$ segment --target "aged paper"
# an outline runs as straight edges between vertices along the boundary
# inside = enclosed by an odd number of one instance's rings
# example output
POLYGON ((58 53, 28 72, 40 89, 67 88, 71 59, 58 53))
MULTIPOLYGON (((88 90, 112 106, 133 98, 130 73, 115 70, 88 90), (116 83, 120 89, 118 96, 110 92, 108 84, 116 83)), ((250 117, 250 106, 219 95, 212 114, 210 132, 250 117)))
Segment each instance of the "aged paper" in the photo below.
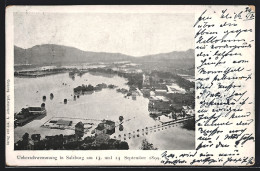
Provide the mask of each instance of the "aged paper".
POLYGON ((116 6, 11 6, 6 9, 6 151, 6 165, 11 166, 209 166, 252 166, 255 161, 255 13, 254 6, 116 6))

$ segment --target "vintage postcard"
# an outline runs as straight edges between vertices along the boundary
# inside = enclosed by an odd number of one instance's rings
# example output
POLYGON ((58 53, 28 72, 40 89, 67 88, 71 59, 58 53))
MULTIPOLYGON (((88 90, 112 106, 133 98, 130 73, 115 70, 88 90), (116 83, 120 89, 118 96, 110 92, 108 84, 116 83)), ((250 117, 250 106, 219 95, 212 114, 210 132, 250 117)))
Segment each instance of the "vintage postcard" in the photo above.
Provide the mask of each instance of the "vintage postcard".
POLYGON ((95 5, 93 6, 11 6, 6 8, 6 143, 6 166, 13 166, 252 166, 255 162, 255 10, 254 6, 176 6, 172 5, 148 6, 95 5))

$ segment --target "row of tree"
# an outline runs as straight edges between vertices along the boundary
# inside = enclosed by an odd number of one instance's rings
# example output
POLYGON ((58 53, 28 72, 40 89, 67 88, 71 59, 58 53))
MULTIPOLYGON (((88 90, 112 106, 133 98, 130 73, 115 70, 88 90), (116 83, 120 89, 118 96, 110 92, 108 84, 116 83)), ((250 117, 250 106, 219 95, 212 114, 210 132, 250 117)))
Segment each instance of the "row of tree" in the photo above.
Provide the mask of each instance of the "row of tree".
POLYGON ((89 85, 85 85, 79 86, 73 89, 75 93, 76 92, 80 92, 93 91, 95 90, 95 87, 90 84, 89 85))
MULTIPOLYGON (((25 133, 22 138, 22 140, 20 140, 14 144, 15 151, 16 150, 77 150, 81 149, 88 150, 113 150, 111 149, 118 150, 128 150, 129 148, 128 144, 127 142, 114 139, 110 139, 101 143, 95 143, 96 138, 95 136, 91 137, 87 137, 82 140, 80 137, 76 138, 71 141, 65 143, 65 139, 63 135, 62 134, 48 137, 50 138, 41 139, 40 134, 33 134, 30 139, 29 133, 25 133), (33 135, 39 135, 37 138, 33 138, 36 137, 33 135)), ((76 136, 72 135, 70 135, 74 137, 76 136)))

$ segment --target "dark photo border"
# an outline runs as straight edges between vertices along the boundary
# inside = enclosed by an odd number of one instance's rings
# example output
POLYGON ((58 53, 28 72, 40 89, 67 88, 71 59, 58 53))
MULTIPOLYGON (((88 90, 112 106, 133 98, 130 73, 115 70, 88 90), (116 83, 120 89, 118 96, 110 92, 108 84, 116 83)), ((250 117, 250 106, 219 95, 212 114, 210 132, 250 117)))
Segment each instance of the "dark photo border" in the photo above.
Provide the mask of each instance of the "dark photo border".
MULTIPOLYGON (((259 43, 260 34, 259 33, 259 21, 258 21, 260 17, 259 13, 260 9, 259 10, 260 0, 174 0, 127 0, 89 0, 5 0, 0 1, 1 5, 1 23, 5 23, 5 12, 5 8, 12 5, 76 5, 255 5, 256 9, 255 39, 256 44, 255 61, 256 74, 255 75, 255 112, 255 121, 256 125, 255 127, 256 133, 255 137, 256 149, 256 161, 254 166, 248 167, 227 167, 232 168, 256 169, 260 167, 260 149, 259 145, 260 137, 260 121, 259 112, 260 106, 259 102, 260 92, 258 88, 260 87, 259 78, 259 64, 259 58, 258 60, 260 46, 259 43)), ((4 85, 5 77, 5 40, 9 38, 5 36, 5 24, 0 25, 1 30, 0 35, 1 39, 0 44, 1 49, 0 51, 1 55, 0 70, 2 81, 0 87, 2 95, 0 99, 1 107, 1 112, 4 117, 0 117, 1 125, 1 144, 0 146, 2 151, 0 161, 3 168, 11 168, 8 166, 6 166, 5 158, 5 154, 3 151, 5 151, 5 113, 5 98, 3 98, 5 94, 5 83, 4 85)), ((210 169, 206 167, 196 167, 192 166, 188 167, 166 166, 166 168, 172 167, 177 168, 194 168, 199 169, 203 168, 210 169)), ((86 168, 109 168, 114 167, 103 167, 83 166, 86 168)), ((135 166, 135 167, 131 166, 126 168, 134 168, 138 167, 144 169, 149 167, 145 167, 135 166)), ((118 166, 114 168, 123 169, 124 166, 118 166)), ((160 169, 163 167, 159 166, 154 168, 160 169)), ((212 167, 218 169, 223 167, 212 167)), ((48 166, 43 168, 49 168, 48 166)), ((56 166, 51 168, 57 168, 56 166)), ((68 168, 73 168, 71 167, 65 167, 68 168)), ((63 168, 62 166, 58 168, 63 168)))

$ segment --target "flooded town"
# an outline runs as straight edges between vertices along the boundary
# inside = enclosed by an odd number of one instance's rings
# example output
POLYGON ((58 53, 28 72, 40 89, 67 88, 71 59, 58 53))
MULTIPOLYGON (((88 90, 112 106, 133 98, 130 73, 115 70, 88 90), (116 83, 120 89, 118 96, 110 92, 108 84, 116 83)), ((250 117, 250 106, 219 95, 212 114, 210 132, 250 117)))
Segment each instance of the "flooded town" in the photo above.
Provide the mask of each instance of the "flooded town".
MULTIPOLYGON (((182 75, 157 70, 143 71, 139 65, 127 61, 125 62, 120 62, 71 66, 52 67, 48 66, 39 68, 27 69, 20 69, 15 71, 15 150, 21 150, 32 149, 36 150, 51 149, 131 149, 193 149, 195 140, 194 129, 195 125, 194 118, 195 113, 194 106, 195 100, 194 81, 191 81, 182 75)), ((195 76, 189 75, 190 79, 195 76)))
POLYGON ((14 84, 14 150, 190 150, 195 148, 195 69, 194 30, 194 13, 152 13, 148 12, 140 13, 119 13, 91 12, 85 11, 81 13, 14 13, 14 42, 13 46, 14 84))

